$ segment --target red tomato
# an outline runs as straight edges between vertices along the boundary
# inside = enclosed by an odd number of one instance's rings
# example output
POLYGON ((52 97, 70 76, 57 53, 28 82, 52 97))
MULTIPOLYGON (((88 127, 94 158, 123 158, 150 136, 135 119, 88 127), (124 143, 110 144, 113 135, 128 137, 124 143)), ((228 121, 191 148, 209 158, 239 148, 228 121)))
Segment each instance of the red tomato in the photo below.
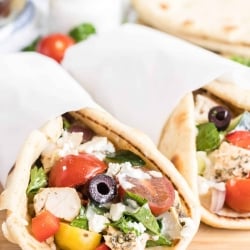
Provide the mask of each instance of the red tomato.
POLYGON ((110 248, 104 243, 102 243, 102 244, 98 246, 95 250, 110 250, 110 248))
POLYGON ((250 149, 250 131, 236 131, 231 133, 230 133, 226 135, 226 140, 236 146, 238 146, 246 149, 250 149))
POLYGON ((62 34, 56 33, 57 34, 52 34, 44 37, 39 41, 37 45, 36 50, 38 52, 54 59, 58 62, 60 63, 64 56, 66 49, 75 43, 75 42, 70 36, 62 34))
MULTIPOLYGON (((175 196, 174 189, 172 184, 165 176, 159 177, 153 177, 152 175, 150 179, 144 179, 134 178, 129 176, 125 176, 126 180, 127 181, 135 186, 130 189, 125 189, 128 191, 136 194, 146 199, 147 199, 150 208, 152 212, 155 216, 157 216, 166 211, 171 207, 174 201, 175 196)), ((123 188, 121 183, 120 182, 122 190, 121 193, 124 193, 125 188, 123 188)), ((144 172, 149 172, 145 168, 141 168, 144 172)))
POLYGON ((238 212, 250 212, 250 180, 249 178, 245 179, 241 178, 242 179, 238 179, 234 178, 236 179, 231 179, 226 182, 226 197, 225 202, 227 206, 238 212))
POLYGON ((107 169, 107 165, 105 163, 94 156, 86 153, 84 153, 77 155, 68 155, 62 158, 58 161, 55 164, 52 168, 49 175, 49 186, 54 187, 73 187, 79 185, 85 184, 88 180, 98 174, 103 173, 107 169))
POLYGON ((40 213, 40 214, 33 218, 32 217, 31 228, 32 233, 37 240, 41 242, 52 236, 59 230, 60 224, 60 220, 55 216, 53 214, 46 210, 45 210, 40 213))

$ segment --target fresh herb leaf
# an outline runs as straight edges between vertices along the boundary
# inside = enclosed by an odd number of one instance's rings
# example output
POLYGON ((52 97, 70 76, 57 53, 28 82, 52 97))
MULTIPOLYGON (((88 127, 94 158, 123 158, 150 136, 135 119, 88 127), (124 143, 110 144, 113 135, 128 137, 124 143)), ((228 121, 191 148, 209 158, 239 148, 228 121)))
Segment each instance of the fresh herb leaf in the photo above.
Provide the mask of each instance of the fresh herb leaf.
POLYGON ((215 149, 219 146, 220 142, 220 135, 214 123, 208 122, 210 123, 207 123, 201 124, 197 126, 198 130, 198 134, 196 138, 196 147, 197 151, 204 151, 209 152, 215 149))
POLYGON ((35 193, 41 188, 47 186, 47 177, 45 172, 43 168, 42 167, 38 168, 39 167, 35 166, 31 169, 30 176, 30 180, 26 193, 28 194, 35 193))
POLYGON ((170 246, 172 245, 172 241, 169 239, 168 239, 162 235, 159 235, 159 238, 156 240, 148 240, 146 244, 146 247, 165 246, 163 245, 170 246))
POLYGON ((135 212, 131 213, 132 212, 124 212, 125 214, 130 216, 140 222, 151 232, 157 235, 160 233, 160 228, 158 223, 156 219, 152 213, 148 206, 148 204, 146 204, 141 207, 135 212))
POLYGON ((22 51, 26 52, 31 51, 36 51, 36 47, 41 38, 42 37, 39 37, 37 38, 31 42, 32 43, 22 49, 22 51))
POLYGON ((127 191, 126 191, 124 199, 126 200, 127 199, 131 199, 137 202, 137 204, 141 206, 145 204, 146 202, 147 204, 147 200, 144 198, 134 193, 127 191))
POLYGON ((128 216, 122 216, 118 221, 111 223, 112 226, 118 229, 126 234, 130 232, 134 232, 138 237, 141 233, 138 229, 135 228, 137 227, 133 225, 139 223, 137 222, 130 217, 128 216))
POLYGON ((85 40, 91 35, 92 35, 96 33, 96 29, 95 28, 92 24, 88 23, 83 23, 75 27, 69 31, 69 35, 77 42, 79 42, 85 40))
POLYGON ((250 67, 250 58, 248 58, 240 56, 232 56, 231 58, 232 60, 244 65, 250 67))
POLYGON ((85 208, 82 206, 80 210, 79 215, 69 224, 72 226, 77 227, 79 228, 88 230, 88 220, 85 213, 85 208))
POLYGON ((143 166, 145 165, 145 161, 140 157, 132 152, 128 150, 117 150, 116 152, 108 154, 105 159, 106 162, 119 163, 119 164, 127 162, 129 162, 133 165, 131 166, 143 166))

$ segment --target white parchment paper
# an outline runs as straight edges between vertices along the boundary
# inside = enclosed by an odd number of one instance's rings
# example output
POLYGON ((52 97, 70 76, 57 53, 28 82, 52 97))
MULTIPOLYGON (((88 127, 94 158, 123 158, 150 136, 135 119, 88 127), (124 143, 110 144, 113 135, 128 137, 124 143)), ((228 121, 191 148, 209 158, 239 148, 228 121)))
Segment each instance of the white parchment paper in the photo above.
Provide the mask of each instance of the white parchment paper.
POLYGON ((62 67, 53 60, 41 55, 34 53, 15 53, 17 54, 0 55, 0 147, 0 180, 3 185, 9 170, 13 165, 17 156, 19 149, 28 135, 32 130, 41 127, 47 121, 67 111, 76 110, 86 106, 91 107, 98 107, 89 95, 62 67))
POLYGON ((97 102, 123 122, 133 127, 140 129, 150 136, 153 141, 157 143, 162 127, 167 117, 174 106, 185 93, 197 88, 222 75, 233 81, 241 78, 240 82, 246 85, 249 81, 249 69, 245 67, 224 58, 166 34, 140 25, 132 24, 125 24, 115 31, 105 34, 94 36, 87 41, 69 49, 62 64, 72 75, 93 97, 97 102))

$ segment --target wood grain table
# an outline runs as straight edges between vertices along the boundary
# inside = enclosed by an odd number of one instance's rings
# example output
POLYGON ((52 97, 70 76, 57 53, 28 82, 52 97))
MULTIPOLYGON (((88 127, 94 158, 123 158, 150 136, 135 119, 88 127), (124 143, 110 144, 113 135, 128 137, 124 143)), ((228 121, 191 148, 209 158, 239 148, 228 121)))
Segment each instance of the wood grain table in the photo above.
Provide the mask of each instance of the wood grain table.
MULTIPOLYGON (((188 248, 188 250, 245 250, 250 249, 250 230, 248 231, 225 230, 215 229, 202 224, 201 224, 200 228, 197 234, 188 248)), ((8 242, 4 237, 0 229, 0 250, 20 250, 20 248, 15 245, 8 242)), ((3 219, 4 221, 5 212, 1 210, 0 215, 0 224, 2 224, 3 219)), ((0 192, 3 190, 0 186, 0 192)))

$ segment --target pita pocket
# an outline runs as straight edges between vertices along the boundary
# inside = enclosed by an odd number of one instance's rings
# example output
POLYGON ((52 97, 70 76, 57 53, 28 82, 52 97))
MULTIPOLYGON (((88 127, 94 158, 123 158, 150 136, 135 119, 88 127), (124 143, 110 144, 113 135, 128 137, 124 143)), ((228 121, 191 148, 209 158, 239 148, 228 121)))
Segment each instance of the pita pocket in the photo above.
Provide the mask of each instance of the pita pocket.
POLYGON ((250 229, 250 181, 249 177, 250 165, 250 97, 250 91, 233 84, 217 80, 210 83, 202 88, 184 96, 169 117, 162 132, 159 144, 159 150, 172 161, 180 173, 184 176, 195 195, 199 197, 203 222, 214 227, 230 229, 250 229))
POLYGON ((94 249, 103 242, 112 249, 143 249, 147 246, 153 249, 185 249, 199 228, 200 214, 198 203, 184 179, 173 166, 171 162, 164 157, 149 138, 140 132, 121 123, 104 111, 90 108, 86 108, 79 111, 67 113, 49 122, 39 130, 34 130, 27 139, 22 148, 14 168, 9 175, 6 187, 0 197, 0 209, 7 209, 7 216, 2 226, 3 233, 8 240, 18 245, 24 250, 47 249, 94 249), (39 223, 41 218, 44 223, 39 223))
POLYGON ((250 28, 249 23, 250 18, 249 15, 250 2, 243 0, 234 0, 230 1, 224 0, 216 1, 218 0, 132 0, 134 8, 138 14, 140 20, 144 23, 158 29, 169 33, 211 50, 225 55, 234 56, 250 57, 250 43, 249 32, 250 28))

